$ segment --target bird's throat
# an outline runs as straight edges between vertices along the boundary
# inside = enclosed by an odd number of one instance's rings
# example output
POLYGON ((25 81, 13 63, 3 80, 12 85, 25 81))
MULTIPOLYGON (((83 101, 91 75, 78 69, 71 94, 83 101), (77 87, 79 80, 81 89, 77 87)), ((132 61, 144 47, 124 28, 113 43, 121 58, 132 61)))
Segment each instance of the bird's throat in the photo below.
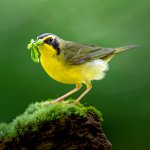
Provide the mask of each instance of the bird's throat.
POLYGON ((53 48, 53 46, 47 44, 43 44, 45 45, 42 45, 38 47, 41 55, 45 55, 46 57, 46 55, 50 58, 51 57, 55 57, 57 54, 56 50, 53 48))

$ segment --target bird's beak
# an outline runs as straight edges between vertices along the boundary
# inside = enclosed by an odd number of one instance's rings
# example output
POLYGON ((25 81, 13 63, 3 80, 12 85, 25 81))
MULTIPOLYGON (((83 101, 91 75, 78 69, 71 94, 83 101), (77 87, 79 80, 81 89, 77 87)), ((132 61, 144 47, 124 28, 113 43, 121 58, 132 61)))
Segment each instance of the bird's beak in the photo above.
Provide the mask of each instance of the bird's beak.
POLYGON ((38 63, 36 62, 39 62, 39 51, 38 46, 42 45, 43 44, 43 40, 41 39, 36 39, 38 40, 31 39, 31 40, 27 47, 30 51, 31 49, 31 58, 34 62, 38 63))

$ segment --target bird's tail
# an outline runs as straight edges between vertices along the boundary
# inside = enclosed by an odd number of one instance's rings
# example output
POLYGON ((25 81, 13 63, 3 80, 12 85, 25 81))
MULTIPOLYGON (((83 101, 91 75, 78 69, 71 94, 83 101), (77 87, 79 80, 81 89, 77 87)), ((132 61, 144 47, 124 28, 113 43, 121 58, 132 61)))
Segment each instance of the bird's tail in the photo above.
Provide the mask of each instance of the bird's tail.
POLYGON ((114 54, 118 54, 119 53, 127 50, 130 49, 138 47, 138 45, 130 45, 126 46, 117 48, 115 48, 114 54))
POLYGON ((106 60, 104 61, 108 62, 117 54, 121 52, 123 52, 130 49, 138 47, 138 45, 129 45, 127 46, 121 47, 113 49, 113 50, 112 54, 109 55, 104 57, 103 60, 106 60))

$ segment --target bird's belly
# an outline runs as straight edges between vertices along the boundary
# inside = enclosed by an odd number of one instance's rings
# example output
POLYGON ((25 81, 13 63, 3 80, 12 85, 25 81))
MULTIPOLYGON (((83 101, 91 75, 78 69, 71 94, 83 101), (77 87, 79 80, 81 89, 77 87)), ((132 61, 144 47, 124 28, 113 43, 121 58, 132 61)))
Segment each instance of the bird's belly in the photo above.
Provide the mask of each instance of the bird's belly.
POLYGON ((84 83, 85 82, 90 81, 95 79, 96 80, 103 78, 104 74, 104 73, 107 69, 107 64, 101 60, 94 60, 94 61, 79 65, 72 65, 66 64, 62 62, 58 61, 55 59, 51 58, 51 61, 50 59, 46 60, 47 59, 41 56, 41 64, 42 66, 49 76, 56 80, 56 81, 68 84, 84 83))

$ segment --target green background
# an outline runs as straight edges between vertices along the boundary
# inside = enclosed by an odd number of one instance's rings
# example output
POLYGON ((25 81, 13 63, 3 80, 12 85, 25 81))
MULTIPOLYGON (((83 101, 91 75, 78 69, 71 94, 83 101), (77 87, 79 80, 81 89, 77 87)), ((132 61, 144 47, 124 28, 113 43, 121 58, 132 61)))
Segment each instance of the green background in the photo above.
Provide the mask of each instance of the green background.
MULTIPOLYGON (((47 76, 40 64, 36 64, 31 61, 30 55, 30 51, 26 48, 31 38, 35 38, 40 34, 47 32, 55 33, 64 39, 78 42, 86 44, 93 44, 105 47, 117 47, 132 44, 142 45, 140 47, 117 56, 110 62, 110 69, 107 73, 106 78, 101 81, 94 81, 92 91, 82 99, 82 103, 86 105, 92 105, 99 109, 103 114, 103 128, 108 138, 113 145, 113 150, 145 150, 149 149, 150 131, 150 69, 149 65, 150 49, 150 16, 150 3, 146 0, 77 0, 73 1, 69 0, 12 0, 1 1, 0 2, 0 122, 6 121, 9 122, 16 116, 22 113, 30 103, 60 96, 74 87, 74 85, 65 85, 57 82, 47 76)), ((76 94, 72 95, 72 98, 76 98, 82 91, 82 90, 76 94)))

